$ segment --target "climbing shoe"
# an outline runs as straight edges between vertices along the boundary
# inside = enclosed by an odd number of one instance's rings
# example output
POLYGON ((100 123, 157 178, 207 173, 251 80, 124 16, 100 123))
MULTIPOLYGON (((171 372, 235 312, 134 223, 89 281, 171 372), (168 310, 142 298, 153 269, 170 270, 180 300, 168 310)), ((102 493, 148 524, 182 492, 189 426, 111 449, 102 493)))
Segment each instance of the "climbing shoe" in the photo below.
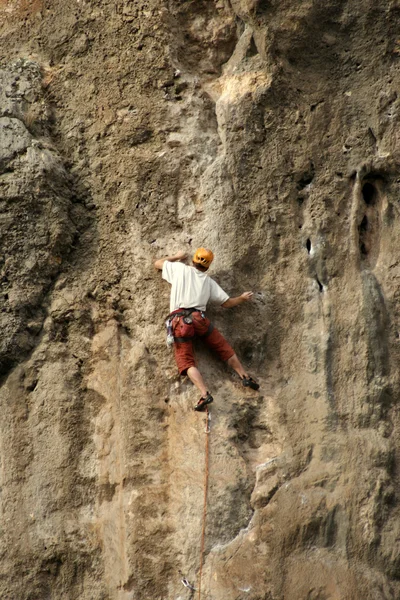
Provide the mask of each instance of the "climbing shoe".
POLYGON ((246 387, 250 387, 252 389, 257 391, 258 390, 260 386, 259 385, 253 378, 249 376, 250 377, 242 377, 242 385, 246 387))
POLYGON ((213 402, 213 398, 209 392, 208 391, 205 397, 201 397, 197 404, 195 405, 194 410, 197 411, 203 411, 205 407, 209 404, 213 402))

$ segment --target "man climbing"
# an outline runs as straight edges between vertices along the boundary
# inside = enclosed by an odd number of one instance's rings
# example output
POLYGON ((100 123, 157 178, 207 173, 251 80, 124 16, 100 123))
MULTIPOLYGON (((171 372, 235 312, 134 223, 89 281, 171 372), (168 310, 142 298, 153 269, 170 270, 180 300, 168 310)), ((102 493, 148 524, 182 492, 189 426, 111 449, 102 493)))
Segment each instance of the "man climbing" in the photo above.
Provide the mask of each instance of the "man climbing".
POLYGON ((214 257, 212 252, 204 248, 198 248, 195 253, 192 260, 192 266, 188 266, 179 261, 186 259, 186 253, 180 251, 176 255, 156 260, 154 264, 157 269, 162 271, 162 277, 171 284, 170 307, 170 314, 167 322, 172 330, 175 356, 180 375, 186 374, 201 393, 201 398, 193 409, 201 412, 213 399, 195 362, 193 351, 193 337, 199 337, 238 373, 244 386, 259 390, 259 384, 246 372, 233 349, 205 315, 206 308, 208 301, 218 302, 223 308, 230 308, 251 300, 253 292, 244 292, 240 296, 232 298, 212 279, 208 276, 207 272, 214 257))

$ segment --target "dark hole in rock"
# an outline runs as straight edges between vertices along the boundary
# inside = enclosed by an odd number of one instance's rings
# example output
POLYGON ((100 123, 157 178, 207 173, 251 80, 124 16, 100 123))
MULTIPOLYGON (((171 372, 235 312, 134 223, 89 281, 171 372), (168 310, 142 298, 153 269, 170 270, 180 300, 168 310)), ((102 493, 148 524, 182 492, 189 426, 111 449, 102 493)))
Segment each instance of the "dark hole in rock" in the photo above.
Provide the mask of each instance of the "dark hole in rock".
POLYGON ((363 198, 366 204, 369 205, 374 205, 376 200, 376 189, 374 185, 368 182, 363 185, 362 192, 363 198))
POLYGON ((394 209, 392 204, 390 203, 389 202, 386 212, 384 216, 385 222, 385 223, 389 225, 394 221, 395 217, 394 209))
POLYGON ((312 245, 311 244, 311 240, 308 238, 306 242, 306 246, 308 253, 310 253, 312 245))
POLYGON ((316 279, 319 289, 320 292, 323 292, 323 285, 318 278, 317 276, 316 279))
POLYGON ((14 366, 14 361, 8 357, 5 357, 0 360, 0 377, 7 374, 14 366))
POLYGON ((256 14, 262 14, 262 13, 267 11, 271 6, 270 5, 270 0, 259 0, 257 7, 256 14))
POLYGON ((363 241, 362 243, 361 241, 360 246, 360 250, 361 254, 366 255, 368 254, 367 248, 366 247, 363 241))
POLYGON ((361 223, 359 227, 359 231, 362 232, 366 232, 368 229, 368 218, 365 214, 364 216, 361 223))
POLYGON ((377 140, 376 136, 375 136, 374 132, 370 126, 368 129, 368 133, 369 133, 374 143, 376 144, 377 140))
POLYGON ((258 50, 254 40, 254 37, 251 38, 250 47, 247 53, 248 58, 249 57, 255 56, 258 54, 258 50))
POLYGON ((175 93, 177 94, 181 94, 183 91, 187 89, 188 85, 188 83, 186 82, 182 82, 177 85, 176 85, 175 89, 175 93))
POLYGON ((315 168, 313 163, 311 163, 310 168, 309 170, 304 173, 300 179, 297 184, 298 189, 301 190, 305 188, 307 186, 313 181, 315 173, 315 168))
POLYGON ((35 379, 26 387, 27 391, 30 392, 34 391, 37 385, 38 381, 39 380, 35 379))
POLYGON ((246 347, 242 349, 242 356, 244 360, 244 361, 248 362, 248 363, 252 361, 253 357, 254 351, 253 347, 249 346, 246 346, 246 347))

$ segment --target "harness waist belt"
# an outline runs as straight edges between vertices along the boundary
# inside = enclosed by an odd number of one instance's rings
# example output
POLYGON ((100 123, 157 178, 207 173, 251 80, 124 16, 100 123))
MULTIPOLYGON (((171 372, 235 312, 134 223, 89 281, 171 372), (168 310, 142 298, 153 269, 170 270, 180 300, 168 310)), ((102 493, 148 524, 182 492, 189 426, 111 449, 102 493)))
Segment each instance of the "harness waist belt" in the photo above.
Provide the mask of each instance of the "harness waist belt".
POLYGON ((167 319, 175 317, 186 316, 188 316, 194 312, 199 311, 197 312, 202 312, 200 309, 196 308, 183 308, 182 309, 178 309, 178 310, 173 312, 168 315, 167 319))

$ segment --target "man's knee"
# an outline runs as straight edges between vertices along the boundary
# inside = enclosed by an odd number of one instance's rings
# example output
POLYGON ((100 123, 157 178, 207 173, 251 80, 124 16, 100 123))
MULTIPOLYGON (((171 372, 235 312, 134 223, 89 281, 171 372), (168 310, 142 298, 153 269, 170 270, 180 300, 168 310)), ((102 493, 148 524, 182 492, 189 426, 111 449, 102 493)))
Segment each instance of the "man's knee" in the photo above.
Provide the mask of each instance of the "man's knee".
POLYGON ((175 359, 180 375, 186 375, 187 369, 195 365, 195 361, 192 342, 190 341, 183 343, 174 343, 174 353, 175 359))
POLYGON ((188 372, 190 368, 196 367, 194 360, 192 363, 186 366, 184 366, 180 368, 178 364, 179 375, 184 376, 188 375, 188 372))
POLYGON ((218 355, 224 362, 230 359, 236 353, 227 341, 220 332, 216 329, 214 329, 210 336, 205 340, 207 344, 212 350, 218 354, 218 355))

